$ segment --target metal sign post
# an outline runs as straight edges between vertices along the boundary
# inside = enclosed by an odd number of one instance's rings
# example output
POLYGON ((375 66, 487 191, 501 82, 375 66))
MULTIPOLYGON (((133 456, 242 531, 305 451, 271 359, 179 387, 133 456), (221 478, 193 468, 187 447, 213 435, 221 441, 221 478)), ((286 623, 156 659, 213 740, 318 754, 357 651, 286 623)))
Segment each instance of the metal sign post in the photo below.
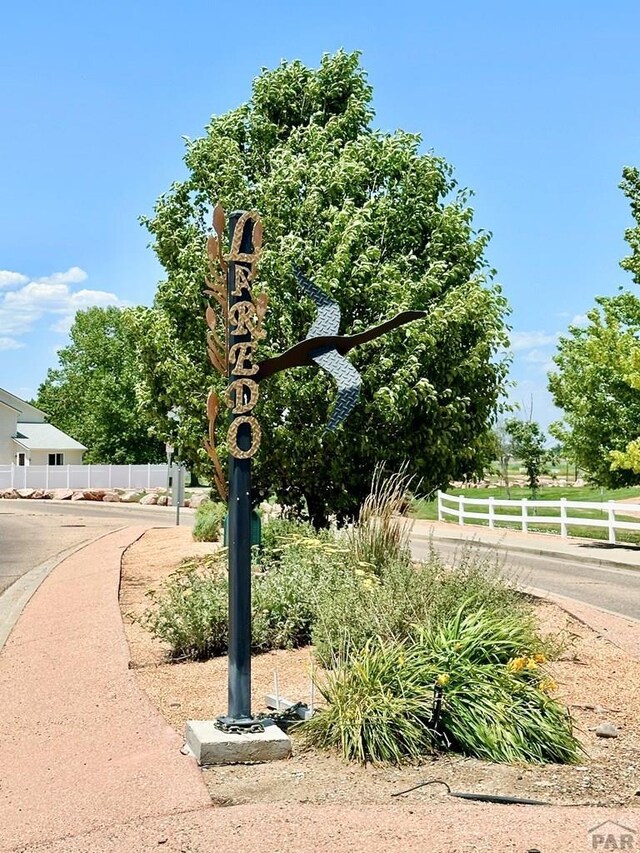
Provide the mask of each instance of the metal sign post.
POLYGON ((180 522, 180 507, 184 506, 185 494, 185 479, 186 469, 184 463, 178 463, 175 467, 175 474, 173 480, 173 487, 172 492, 173 502, 176 507, 176 526, 179 526, 180 522))
POLYGON ((427 314, 423 311, 407 311, 373 328, 352 336, 339 336, 340 312, 338 304, 298 271, 294 271, 301 290, 315 302, 318 316, 305 339, 278 356, 259 362, 254 361, 258 342, 265 337, 263 322, 267 307, 267 295, 253 296, 253 284, 262 244, 262 226, 257 212, 233 212, 229 218, 229 252, 221 250, 226 216, 218 203, 213 214, 214 233, 207 240, 210 273, 205 294, 214 301, 206 310, 208 352, 211 363, 228 380, 224 399, 231 412, 231 421, 227 435, 229 454, 229 491, 215 445, 215 424, 221 401, 217 393, 211 390, 206 401, 210 432, 203 443, 214 467, 214 481, 222 499, 228 501, 229 623, 228 715, 218 718, 217 725, 223 729, 242 730, 261 725, 251 716, 251 460, 260 446, 261 434, 259 424, 252 413, 259 396, 259 382, 286 368, 316 363, 336 379, 338 395, 326 428, 333 430, 348 416, 358 399, 361 382, 358 372, 345 356, 353 347, 427 314), (224 337, 217 330, 223 325, 224 337))

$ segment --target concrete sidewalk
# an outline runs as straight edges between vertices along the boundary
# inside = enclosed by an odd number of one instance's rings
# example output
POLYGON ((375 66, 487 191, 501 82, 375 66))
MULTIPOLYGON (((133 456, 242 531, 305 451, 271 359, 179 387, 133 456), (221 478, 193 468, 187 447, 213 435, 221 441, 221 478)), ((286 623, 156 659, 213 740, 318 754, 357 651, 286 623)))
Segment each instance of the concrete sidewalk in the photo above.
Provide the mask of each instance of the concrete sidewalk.
POLYGON ((494 548, 503 548, 515 551, 601 566, 607 566, 619 568, 640 568, 640 546, 625 544, 612 545, 607 542, 573 537, 566 539, 554 534, 528 533, 507 529, 497 528, 492 529, 479 525, 462 525, 446 522, 415 519, 412 533, 413 537, 428 538, 432 536, 437 539, 462 544, 473 542, 479 545, 494 548))
MULTIPOLYGON (((110 534, 62 561, 42 584, 25 609, 0 656, 0 851, 16 853, 129 853, 160 850, 181 853, 280 851, 308 848, 317 853, 347 850, 351 853, 406 853, 409 849, 429 853, 521 853, 534 848, 546 853, 587 849, 589 829, 608 819, 640 831, 637 809, 500 806, 428 796, 421 790, 386 806, 284 803, 213 808, 194 760, 181 754, 182 738, 167 725, 139 689, 128 667, 129 656, 117 601, 121 554, 144 531, 130 528, 110 534)), ((615 636, 619 622, 607 616, 615 636)))

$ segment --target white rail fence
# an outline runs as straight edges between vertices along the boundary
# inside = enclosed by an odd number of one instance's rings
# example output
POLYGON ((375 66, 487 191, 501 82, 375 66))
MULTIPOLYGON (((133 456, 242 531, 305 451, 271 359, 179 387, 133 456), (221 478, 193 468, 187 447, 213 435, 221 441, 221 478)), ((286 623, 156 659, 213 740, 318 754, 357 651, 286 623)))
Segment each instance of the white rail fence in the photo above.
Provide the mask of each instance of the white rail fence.
POLYGON ((21 489, 25 488, 42 489, 113 489, 117 488, 128 489, 146 489, 167 486, 168 469, 166 464, 125 465, 104 465, 28 466, 0 465, 0 489, 21 489))
POLYGON ((570 526, 597 528, 605 528, 608 533, 608 542, 616 544, 616 530, 640 531, 640 504, 624 504, 613 501, 603 502, 573 501, 562 498, 556 501, 523 499, 512 500, 492 498, 473 498, 451 495, 438 491, 437 495, 438 507, 438 521, 448 521, 453 516, 462 527, 466 523, 487 523, 490 529, 501 523, 518 524, 523 532, 528 532, 530 525, 555 525, 560 527, 560 535, 568 538, 570 526), (568 515, 572 511, 600 511, 604 517, 592 518, 568 515), (638 515, 638 521, 621 520, 617 515, 638 515), (555 515, 536 514, 541 510, 548 512, 555 509, 559 512, 555 515), (506 512, 499 511, 506 508, 506 512))

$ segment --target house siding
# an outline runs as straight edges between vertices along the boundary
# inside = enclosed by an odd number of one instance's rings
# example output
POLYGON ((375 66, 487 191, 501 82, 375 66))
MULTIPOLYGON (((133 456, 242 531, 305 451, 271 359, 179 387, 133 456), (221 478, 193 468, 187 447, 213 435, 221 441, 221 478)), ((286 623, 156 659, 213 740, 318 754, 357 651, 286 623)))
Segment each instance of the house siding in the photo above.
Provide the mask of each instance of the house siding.
POLYGON ((30 459, 30 465, 48 465, 48 457, 50 453, 58 452, 62 452, 64 457, 64 465, 79 465, 83 464, 83 455, 84 451, 76 450, 65 450, 61 451, 49 450, 38 450, 34 449, 30 451, 26 451, 30 459))
POLYGON ((0 403, 0 464, 10 464, 16 461, 16 446, 12 439, 16 432, 17 417, 18 413, 0 403))

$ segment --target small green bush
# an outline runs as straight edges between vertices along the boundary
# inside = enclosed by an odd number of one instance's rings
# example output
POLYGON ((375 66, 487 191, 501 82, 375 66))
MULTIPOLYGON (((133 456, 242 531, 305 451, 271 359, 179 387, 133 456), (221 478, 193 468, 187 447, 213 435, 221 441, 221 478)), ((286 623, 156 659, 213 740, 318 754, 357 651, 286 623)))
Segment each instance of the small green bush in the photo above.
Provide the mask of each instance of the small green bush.
POLYGON ((528 634, 530 646, 538 642, 531 608, 520 594, 499 575, 497 566, 476 549, 467 548, 461 551, 452 565, 447 565, 433 548, 424 563, 414 564, 402 559, 379 564, 376 572, 366 563, 341 565, 338 571, 326 571, 318 578, 316 616, 313 631, 313 642, 320 661, 326 667, 334 666, 355 650, 362 648, 367 641, 376 637, 387 639, 406 638, 419 626, 444 624, 454 616, 463 600, 471 601, 476 609, 482 608, 498 617, 515 614, 528 634))
POLYGON ((147 593, 151 603, 138 621, 156 637, 169 645, 172 657, 181 658, 204 659, 225 653, 228 646, 228 583, 226 571, 226 552, 220 551, 199 560, 187 560, 166 581, 159 592, 153 590, 147 593))
POLYGON ((311 524, 292 519, 276 517, 262 523, 262 528, 261 544, 259 549, 260 563, 266 563, 279 560, 282 552, 281 544, 290 537, 302 536, 311 537, 315 535, 315 530, 311 524))
POLYGON ((336 749, 348 760, 397 763, 445 748, 494 761, 505 762, 575 762, 582 749, 572 730, 571 718, 563 707, 549 697, 547 692, 553 685, 544 672, 543 657, 528 650, 529 628, 522 625, 517 614, 496 616, 465 602, 448 626, 426 628, 403 640, 372 639, 326 675, 319 686, 328 706, 301 727, 307 740, 318 747, 336 749))
POLYGON ((197 541, 214 542, 219 540, 221 535, 227 509, 225 504, 205 501, 196 510, 196 516, 192 536, 197 541))

